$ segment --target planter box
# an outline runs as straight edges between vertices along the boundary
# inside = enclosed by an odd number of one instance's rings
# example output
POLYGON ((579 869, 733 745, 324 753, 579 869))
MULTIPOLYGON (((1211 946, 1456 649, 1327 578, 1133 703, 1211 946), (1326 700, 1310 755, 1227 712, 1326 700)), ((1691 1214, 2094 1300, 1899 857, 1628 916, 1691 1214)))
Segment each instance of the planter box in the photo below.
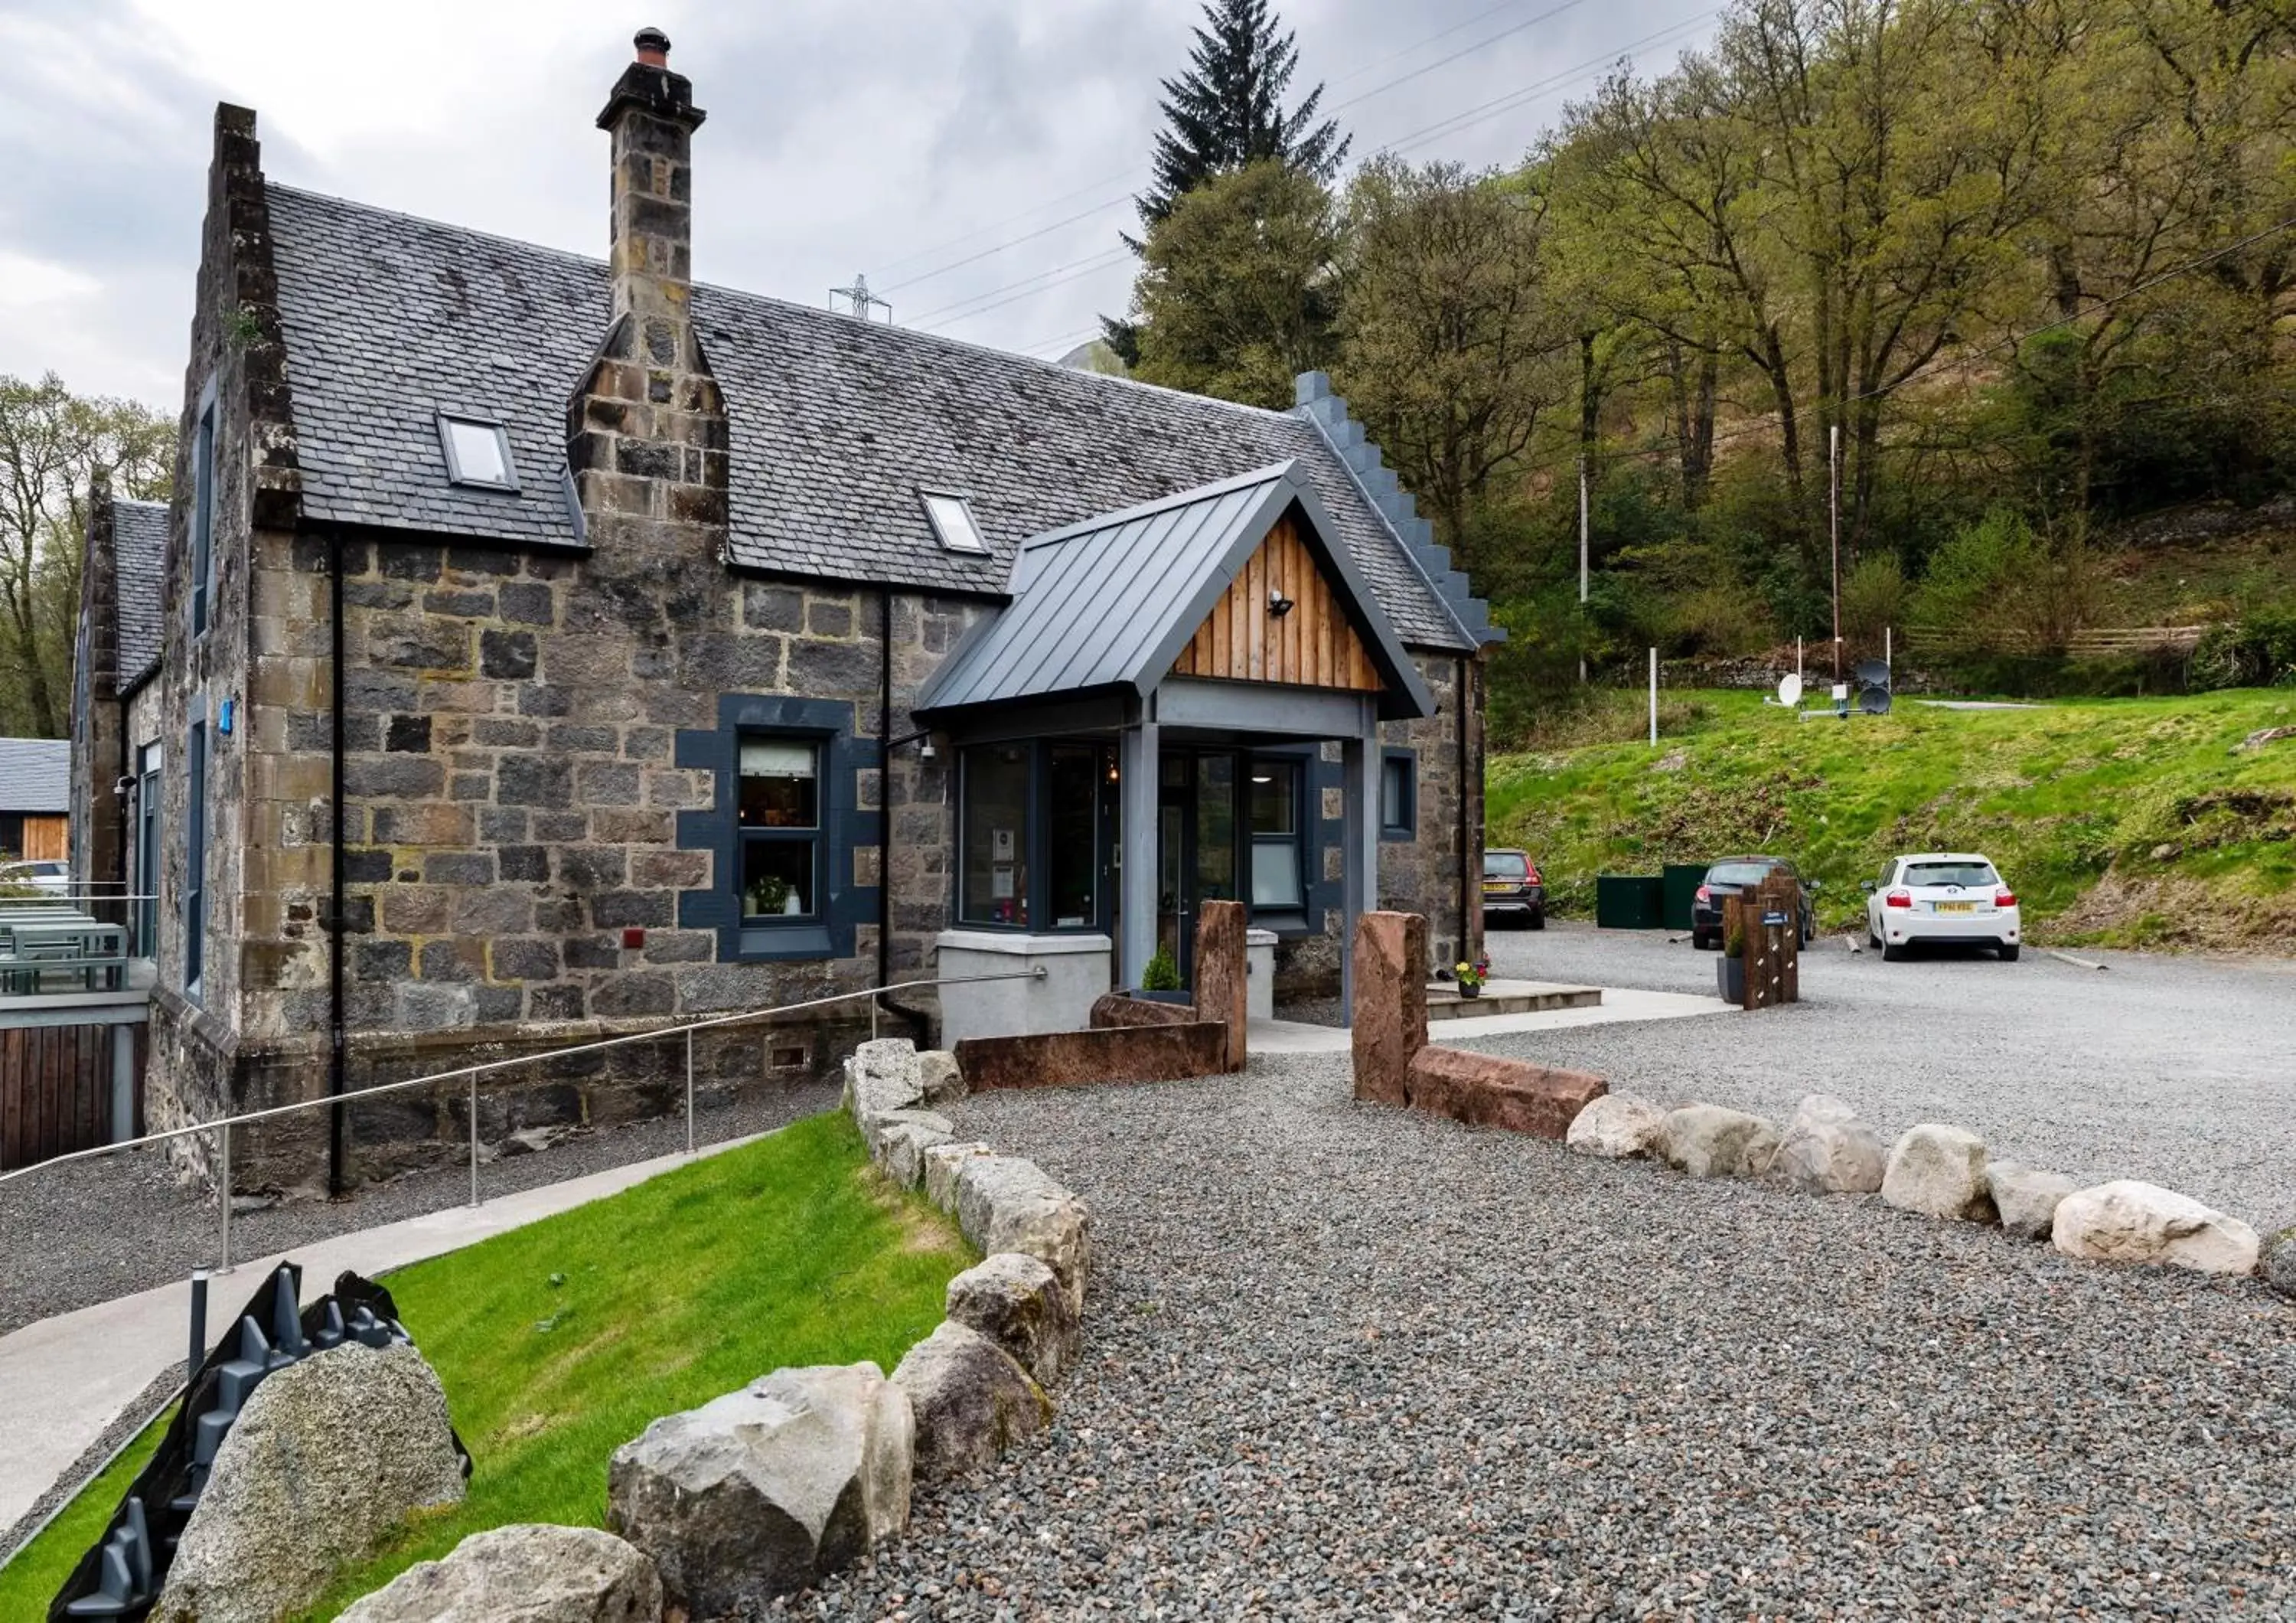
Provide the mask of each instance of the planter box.
POLYGON ((1164 1003, 1185 1005, 1193 1003, 1193 993, 1185 990, 1154 990, 1131 989, 1125 994, 1135 1000, 1164 1003))
POLYGON ((1718 995, 1734 1006, 1743 1008, 1745 1001, 1745 972, 1743 960, 1726 955, 1717 962, 1718 995))

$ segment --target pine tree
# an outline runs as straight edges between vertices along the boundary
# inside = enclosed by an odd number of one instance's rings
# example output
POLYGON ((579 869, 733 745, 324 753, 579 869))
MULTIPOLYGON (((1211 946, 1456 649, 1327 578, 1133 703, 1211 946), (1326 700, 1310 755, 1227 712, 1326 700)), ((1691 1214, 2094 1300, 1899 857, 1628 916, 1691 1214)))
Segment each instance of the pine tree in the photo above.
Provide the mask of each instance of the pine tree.
POLYGON ((1321 182, 1331 181, 1350 145, 1332 121, 1314 119, 1324 87, 1319 84, 1288 114, 1282 101, 1298 62, 1294 34, 1278 34, 1279 20, 1270 14, 1267 0, 1205 0, 1205 26, 1195 29, 1190 70, 1179 78, 1164 80, 1160 109, 1168 125, 1157 137, 1152 156, 1153 185, 1136 201, 1143 224, 1151 227, 1166 217, 1176 199, 1210 177, 1259 160, 1278 160, 1321 182))

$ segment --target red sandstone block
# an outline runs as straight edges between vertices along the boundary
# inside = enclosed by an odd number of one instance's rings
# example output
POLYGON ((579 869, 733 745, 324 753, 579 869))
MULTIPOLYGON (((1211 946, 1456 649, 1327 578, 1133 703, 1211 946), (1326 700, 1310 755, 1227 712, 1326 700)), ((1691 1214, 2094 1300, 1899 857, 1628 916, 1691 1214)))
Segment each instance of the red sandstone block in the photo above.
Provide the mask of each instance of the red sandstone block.
POLYGON ((1412 1059, 1406 1082, 1412 1106, 1452 1117, 1470 1125, 1493 1126, 1560 1141, 1580 1109, 1608 1091, 1603 1080, 1589 1074, 1552 1069, 1516 1059, 1435 1046, 1423 1047, 1412 1059))
POLYGON ((1400 1106, 1408 1102, 1407 1074, 1414 1056, 1427 1044, 1426 987, 1427 927, 1423 916, 1373 910, 1358 917, 1354 943, 1351 1032, 1356 1098, 1400 1106))

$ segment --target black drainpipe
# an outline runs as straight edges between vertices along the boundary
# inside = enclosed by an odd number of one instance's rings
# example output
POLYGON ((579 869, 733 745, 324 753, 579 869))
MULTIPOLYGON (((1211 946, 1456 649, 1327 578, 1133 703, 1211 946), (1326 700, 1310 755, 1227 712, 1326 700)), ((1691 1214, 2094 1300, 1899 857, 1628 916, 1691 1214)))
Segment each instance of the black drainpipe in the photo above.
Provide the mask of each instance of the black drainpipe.
MULTIPOLYGON (((876 985, 889 985, 892 886, 890 861, 893 774, 891 754, 896 741, 893 732, 893 587, 889 584, 881 589, 881 674, 879 854, 878 941, 876 985)), ((881 1006, 910 1024, 914 1040, 922 1042, 930 1030, 930 1017, 922 1011, 888 997, 879 1000, 881 1006)))
POLYGON ((1470 659, 1464 655, 1458 657, 1455 696, 1460 847, 1461 958, 1471 958, 1472 922, 1480 904, 1480 877, 1473 849, 1470 801, 1468 723, 1470 712, 1470 659))
MULTIPOLYGON (((346 1049, 344 999, 345 824, 344 622, 343 568, 340 537, 330 540, 331 650, 331 816, 330 1097, 339 1097, 346 1092, 346 1049)), ((332 1197, 344 1193, 345 1150, 345 1111, 339 1106, 330 1111, 328 1186, 332 1197)))

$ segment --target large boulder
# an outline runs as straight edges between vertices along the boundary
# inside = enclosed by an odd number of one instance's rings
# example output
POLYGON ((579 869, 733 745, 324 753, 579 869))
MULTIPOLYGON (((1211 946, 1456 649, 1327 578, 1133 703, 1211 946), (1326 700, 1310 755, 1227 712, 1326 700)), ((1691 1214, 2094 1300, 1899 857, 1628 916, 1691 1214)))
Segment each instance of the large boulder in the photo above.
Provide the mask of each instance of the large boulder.
POLYGON ((965 1161, 995 1154, 993 1147, 981 1140, 931 1144, 922 1150, 923 1188, 929 1200, 944 1213, 954 1216, 956 1210, 958 1176, 965 1161))
POLYGON ((341 1613, 340 1623, 660 1623, 664 1605, 661 1584, 652 1561, 619 1537, 596 1528, 526 1524, 501 1528, 468 1536, 442 1561, 421 1562, 341 1613))
POLYGON ((780 1370, 697 1409, 658 1420, 611 1456, 608 1485, 608 1526, 654 1560, 668 1602, 697 1618, 717 1618, 801 1589, 852 1561, 906 1526, 912 1485, 914 1423, 908 1399, 873 1363, 780 1370))
POLYGON ((2278 1231, 2264 1240, 2260 1248, 2257 1272, 2268 1286, 2284 1296, 2296 1299, 2296 1225, 2278 1231))
POLYGON ((1751 1114, 1713 1105, 1693 1104, 1668 1112, 1655 1143, 1660 1154, 1675 1168, 1694 1177, 1760 1177, 1768 1172, 1782 1138, 1776 1125, 1751 1114))
POLYGON ((415 1512, 460 1502, 465 1483, 439 1379, 414 1347, 400 1345, 380 1350, 348 1342, 281 1369, 258 1384, 222 1442, 199 1503, 189 1519, 152 1618, 158 1623, 266 1623, 303 1611, 344 1570, 371 1557, 415 1512))
POLYGON ((1885 1153, 1877 1133, 1844 1101, 1824 1094, 1806 1096, 1785 1128, 1770 1174, 1790 1187, 1811 1193, 1872 1193, 1882 1187, 1885 1153))
POLYGON ((950 1141, 955 1137, 953 1125, 939 1113, 915 1108, 886 1111, 873 1117, 867 1133, 872 1158, 889 1177, 908 1188, 917 1188, 923 1175, 923 1151, 935 1145, 950 1141))
POLYGON ((2128 1179, 2068 1193, 2056 1206, 2051 1237, 2058 1251, 2084 1259, 2173 1265, 2206 1273, 2241 1275, 2255 1271, 2260 1253, 2259 1237, 2251 1226, 2180 1193, 2146 1182, 2128 1179))
POLYGON ((1029 1161, 993 1155, 964 1158, 957 1164, 955 1213, 961 1232, 984 1256, 1009 1250, 1036 1256, 1048 1265, 1060 1280, 1073 1312, 1081 1316, 1089 1254, 1089 1210, 1083 1202, 1029 1161))
POLYGON ((1041 1431, 1053 1414, 1053 1406, 1037 1383, 1006 1351, 975 1329, 945 1319, 929 1337, 913 1346, 895 1372, 892 1381, 907 1396, 915 1418, 914 1462, 919 1480, 937 1480, 962 1475, 989 1464, 1015 1442, 1041 1431))
POLYGON ((1987 1168, 1988 1189, 2003 1230, 2014 1238, 2046 1241, 2052 1237, 2055 1212, 2062 1199, 2075 1190, 2071 1179, 2008 1161, 1988 1161, 1987 1168))
POLYGON ((947 1050, 923 1050, 917 1055, 923 1100, 929 1105, 959 1102, 967 1097, 967 1085, 954 1054, 947 1050))
POLYGON ((1985 1144, 1976 1135, 1958 1127, 1927 1123, 1909 1129, 1890 1150, 1881 1190, 1885 1203, 1934 1217, 1986 1223, 1997 1217, 1989 1188, 1985 1144))
POLYGON ((946 1291, 947 1319, 976 1331, 1008 1353, 1042 1386, 1054 1386, 1081 1355, 1081 1326, 1056 1275, 1039 1257, 1002 1251, 952 1278, 946 1291))
POLYGON ((842 1101, 866 1141, 875 1117, 888 1112, 910 1108, 923 1103, 924 1091, 919 1057, 913 1042, 906 1037, 865 1041, 845 1062, 845 1084, 842 1101))
POLYGON ((1565 1135, 1567 1149, 1579 1154, 1609 1158, 1628 1158, 1652 1154, 1667 1113, 1650 1100, 1630 1094, 1611 1094, 1596 1099, 1575 1115, 1565 1135))

